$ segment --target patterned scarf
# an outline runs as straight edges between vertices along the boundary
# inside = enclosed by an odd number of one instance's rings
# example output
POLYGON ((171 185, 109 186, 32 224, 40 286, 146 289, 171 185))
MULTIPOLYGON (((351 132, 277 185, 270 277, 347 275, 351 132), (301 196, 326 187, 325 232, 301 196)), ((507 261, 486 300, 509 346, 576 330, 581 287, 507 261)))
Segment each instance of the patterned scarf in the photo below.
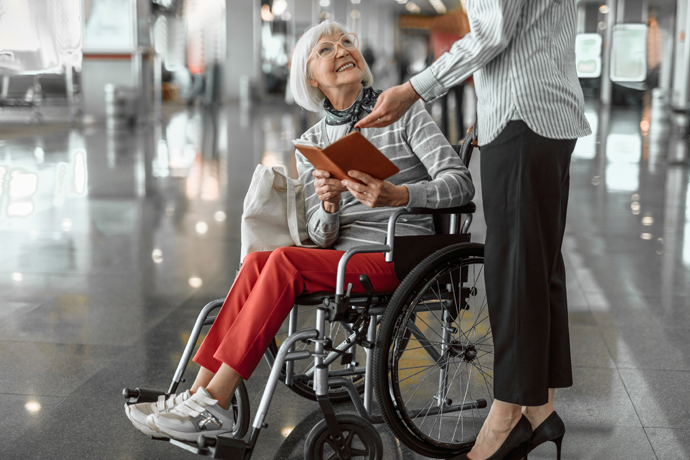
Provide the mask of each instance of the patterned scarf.
POLYGON ((362 98, 355 101, 353 105, 344 110, 335 110, 330 102, 327 98, 324 103, 324 108, 326 112, 326 123, 329 125, 337 125, 350 124, 348 132, 352 131, 355 124, 359 121, 362 110, 370 114, 376 103, 378 97, 382 91, 380 90, 375 90, 370 87, 365 87, 362 92, 362 98))

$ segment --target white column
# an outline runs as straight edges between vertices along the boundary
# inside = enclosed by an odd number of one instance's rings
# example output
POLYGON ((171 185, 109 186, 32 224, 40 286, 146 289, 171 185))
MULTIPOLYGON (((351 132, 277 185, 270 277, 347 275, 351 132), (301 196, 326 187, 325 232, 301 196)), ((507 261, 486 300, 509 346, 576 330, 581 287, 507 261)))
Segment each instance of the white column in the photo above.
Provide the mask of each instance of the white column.
POLYGON ((662 60, 660 65, 659 86, 665 94, 670 93, 673 79, 674 42, 674 34, 673 30, 668 30, 661 28, 662 40, 662 51, 663 49, 662 60))
POLYGON ((676 24, 674 42, 675 47, 674 60, 674 66, 671 103, 673 108, 685 108, 688 103, 688 72, 690 69, 690 46, 688 46, 688 33, 690 30, 690 9, 686 0, 677 0, 676 17, 676 24))
POLYGON ((577 5, 577 33, 580 34, 585 33, 586 27, 586 5, 588 4, 581 0, 577 5))
POLYGON ((248 77, 251 86, 255 88, 260 84, 261 78, 261 23, 260 14, 261 0, 244 0, 242 1, 232 1, 226 11, 227 24, 226 29, 226 63, 224 67, 225 95, 232 100, 238 100, 240 93, 240 82, 248 77))
POLYGON ((617 0, 616 13, 616 23, 622 23, 626 22, 625 19, 625 0, 617 0))
POLYGON ((319 2, 319 0, 312 0, 312 19, 311 23, 316 25, 319 21, 320 12, 321 8, 319 2))
POLYGON ((611 47, 613 32, 613 28, 616 23, 618 0, 607 0, 606 4, 609 10, 604 19, 606 26, 604 33, 602 60, 602 68, 600 94, 600 100, 602 104, 609 105, 611 101, 612 83, 610 79, 611 47))

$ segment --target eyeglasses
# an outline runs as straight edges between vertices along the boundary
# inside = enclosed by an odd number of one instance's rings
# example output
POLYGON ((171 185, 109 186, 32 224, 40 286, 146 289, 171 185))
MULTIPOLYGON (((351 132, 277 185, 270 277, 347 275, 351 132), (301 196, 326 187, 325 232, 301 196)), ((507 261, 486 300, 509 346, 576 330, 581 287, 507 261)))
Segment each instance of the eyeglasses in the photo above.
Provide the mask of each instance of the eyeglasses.
POLYGON ((359 44, 357 35, 353 33, 347 33, 342 36, 337 43, 327 41, 319 42, 312 52, 312 54, 317 54, 321 59, 328 60, 333 59, 337 53, 337 45, 340 44, 344 49, 349 50, 357 49, 359 44))

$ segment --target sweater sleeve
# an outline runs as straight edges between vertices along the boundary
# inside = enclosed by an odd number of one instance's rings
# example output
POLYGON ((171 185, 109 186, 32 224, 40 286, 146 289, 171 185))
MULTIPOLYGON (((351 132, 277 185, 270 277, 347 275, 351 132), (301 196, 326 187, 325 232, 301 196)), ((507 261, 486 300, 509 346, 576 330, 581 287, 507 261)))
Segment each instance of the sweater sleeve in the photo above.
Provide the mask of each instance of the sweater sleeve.
POLYGON ((475 190, 469 171, 426 110, 421 101, 417 101, 405 116, 404 123, 406 140, 411 149, 426 168, 431 179, 411 184, 405 184, 409 191, 410 198, 407 207, 443 208, 461 206, 471 201, 474 196, 475 190))
POLYGON ((512 39, 524 4, 526 0, 482 0, 468 5, 471 32, 461 39, 455 42, 449 51, 441 55, 429 68, 412 78, 410 82, 418 94, 427 102, 431 101, 446 94, 449 88, 460 83, 499 55, 508 45, 512 39))
POLYGON ((312 241, 320 247, 324 248, 328 248, 332 246, 338 238, 340 222, 339 215, 339 210, 331 214, 327 213, 323 208, 322 203, 315 191, 314 184, 315 179, 313 175, 314 168, 312 164, 308 161, 306 157, 296 150, 296 163, 299 179, 302 185, 305 203, 305 208, 309 235, 312 241))

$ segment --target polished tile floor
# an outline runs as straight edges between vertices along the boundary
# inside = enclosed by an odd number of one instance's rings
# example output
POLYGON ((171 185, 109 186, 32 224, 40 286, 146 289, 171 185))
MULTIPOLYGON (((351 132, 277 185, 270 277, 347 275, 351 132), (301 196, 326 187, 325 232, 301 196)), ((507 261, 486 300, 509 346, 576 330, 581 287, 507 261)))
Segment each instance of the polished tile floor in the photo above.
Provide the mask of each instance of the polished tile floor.
MULTIPOLYGON (((294 173, 291 142, 309 122, 284 105, 268 103, 249 112, 232 105, 213 112, 181 111, 161 124, 111 132, 102 127, 37 131, 25 136, 0 136, 0 427, 0 459, 179 459, 195 457, 166 443, 153 441, 137 432, 123 415, 121 389, 127 385, 166 389, 198 311, 207 301, 225 296, 239 262, 239 215, 255 164, 284 164, 294 173)), ((688 184, 687 142, 645 110, 625 107, 602 112, 591 103, 586 114, 597 134, 579 141, 572 163, 572 190, 564 251, 567 264, 575 387, 558 392, 556 406, 568 427, 563 459, 680 460, 690 459, 690 204, 688 184)), ((321 418, 317 407, 281 386, 268 415, 269 428, 263 430, 254 459, 300 459, 306 433, 321 418)), ((396 442, 384 426, 380 426, 387 459, 419 459, 396 442)), ((257 407, 269 368, 263 363, 247 384, 253 409, 257 407)), ((555 459, 553 444, 537 449, 529 458, 555 459)), ((483 241, 483 220, 480 212, 473 225, 473 241, 483 241)), ((478 160, 470 168, 479 182, 478 160)), ((12 126, 4 125, 0 133, 12 133, 12 126)))

